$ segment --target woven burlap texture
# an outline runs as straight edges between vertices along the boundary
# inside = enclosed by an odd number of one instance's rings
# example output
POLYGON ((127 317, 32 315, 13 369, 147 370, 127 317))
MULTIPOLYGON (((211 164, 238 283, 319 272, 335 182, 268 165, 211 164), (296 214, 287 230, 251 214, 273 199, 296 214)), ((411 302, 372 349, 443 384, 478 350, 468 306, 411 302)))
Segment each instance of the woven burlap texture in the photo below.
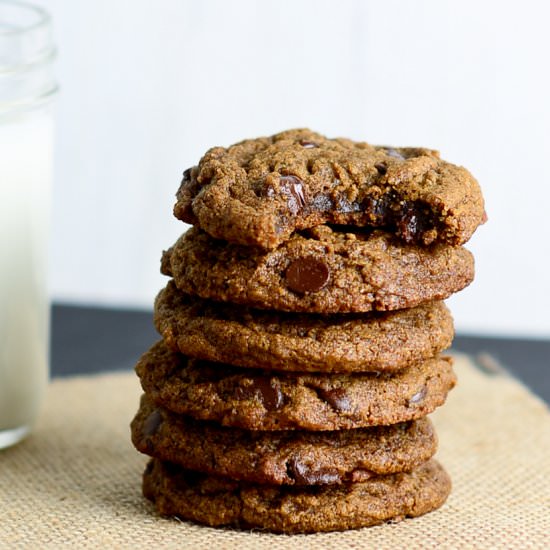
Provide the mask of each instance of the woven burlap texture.
POLYGON ((550 415, 546 406, 516 381, 503 374, 486 375, 467 358, 460 356, 455 360, 459 383, 444 406, 433 415, 440 439, 438 457, 453 477, 454 491, 442 509, 422 517, 401 522, 348 532, 291 536, 210 528, 158 517, 140 492, 141 474, 146 461, 130 444, 128 424, 137 409, 140 389, 133 372, 56 380, 51 384, 42 416, 32 436, 17 446, 0 452, 0 548, 209 548, 269 549, 352 548, 358 549, 441 548, 548 548, 550 528, 550 415))

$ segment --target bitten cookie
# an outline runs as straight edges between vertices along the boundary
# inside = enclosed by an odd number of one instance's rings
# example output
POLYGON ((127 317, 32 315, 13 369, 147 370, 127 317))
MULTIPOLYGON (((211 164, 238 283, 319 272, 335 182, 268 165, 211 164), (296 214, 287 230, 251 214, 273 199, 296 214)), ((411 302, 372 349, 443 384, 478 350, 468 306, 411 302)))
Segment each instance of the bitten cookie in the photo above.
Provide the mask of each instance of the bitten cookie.
POLYGON ((412 472, 374 477, 364 482, 347 484, 305 487, 260 485, 234 481, 227 478, 212 477, 153 459, 148 465, 143 475, 143 495, 154 503, 160 515, 174 516, 213 526, 230 526, 249 529, 254 528, 275 532, 289 533, 325 532, 371 526, 390 520, 396 522, 408 517, 416 517, 436 509, 444 503, 451 489, 450 478, 438 462, 431 460, 412 472))
POLYGON ((173 277, 178 287, 184 292, 204 298, 242 304, 259 308, 298 312, 323 313, 383 311, 410 308, 429 301, 444 299, 468 285, 474 277, 474 257, 465 249, 440 244, 428 248, 402 244, 394 235, 380 231, 368 232, 354 232, 321 226, 301 234, 295 233, 277 249, 264 253, 238 245, 231 245, 213 238, 197 228, 192 228, 179 239, 172 249, 163 255, 162 272, 173 277))
POLYGON ((223 425, 255 430, 334 430, 393 424, 423 417, 445 402, 447 394, 456 383, 451 357, 435 358, 393 374, 321 374, 283 373, 239 368, 219 363, 211 363, 189 358, 172 351, 161 340, 144 354, 135 367, 145 392, 152 401, 174 412, 191 416, 197 419, 217 421, 223 425))
POLYGON ((485 222, 484 203, 478 183, 466 169, 441 160, 437 151, 419 148, 396 148, 371 145, 346 139, 330 139, 305 129, 282 132, 271 137, 247 140, 227 148, 215 147, 207 152, 196 167, 186 171, 178 191, 174 214, 183 221, 197 225, 214 237, 231 242, 273 249, 289 238, 294 231, 327 223, 379 227, 392 231, 407 243, 428 244, 442 242, 456 246, 467 241, 479 224, 485 222))
POLYGON ((137 449, 144 453, 162 460, 176 463, 187 469, 264 484, 307 485, 322 485, 364 481, 375 475, 383 475, 412 470, 432 457, 437 447, 437 439, 431 422, 426 418, 401 424, 360 429, 323 432, 287 431, 279 432, 252 431, 223 427, 211 422, 197 421, 189 417, 178 415, 156 405, 143 395, 139 411, 131 423, 132 440, 137 449))
POLYGON ((454 332, 451 314, 443 302, 433 302, 410 309, 379 313, 324 316, 311 314, 295 314, 257 310, 237 305, 208 301, 183 293, 171 281, 156 297, 154 319, 156 327, 168 346, 192 357, 246 367, 291 371, 343 372, 396 371, 434 356, 451 345, 454 332))

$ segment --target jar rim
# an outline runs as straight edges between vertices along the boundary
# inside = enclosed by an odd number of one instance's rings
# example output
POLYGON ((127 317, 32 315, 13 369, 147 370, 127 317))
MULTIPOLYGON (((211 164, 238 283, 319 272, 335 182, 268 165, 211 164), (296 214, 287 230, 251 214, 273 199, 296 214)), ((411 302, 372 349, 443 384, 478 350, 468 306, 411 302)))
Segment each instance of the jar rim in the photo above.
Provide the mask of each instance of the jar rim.
POLYGON ((16 8, 21 8, 30 12, 33 12, 37 17, 34 21, 26 25, 22 25, 16 28, 8 29, 4 29, 0 28, 0 37, 5 36, 14 36, 26 33, 37 29, 44 26, 48 26, 51 22, 51 19, 49 13, 41 7, 27 2, 21 2, 17 0, 0 0, 0 5, 10 5, 16 8))

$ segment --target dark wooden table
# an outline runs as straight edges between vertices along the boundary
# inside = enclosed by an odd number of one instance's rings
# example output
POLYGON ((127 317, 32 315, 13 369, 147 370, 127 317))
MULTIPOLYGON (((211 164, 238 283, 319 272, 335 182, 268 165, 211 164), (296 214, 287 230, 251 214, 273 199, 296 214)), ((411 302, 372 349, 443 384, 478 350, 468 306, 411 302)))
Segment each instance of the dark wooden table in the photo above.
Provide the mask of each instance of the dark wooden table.
MULTIPOLYGON (((140 355, 159 338, 152 325, 152 313, 148 311, 59 305, 54 305, 52 317, 52 377, 120 370, 131 370, 140 355)), ((454 341, 453 350, 469 353, 483 366, 490 369, 492 362, 499 363, 546 401, 550 404, 550 340, 509 339, 491 338, 458 334, 454 341)))

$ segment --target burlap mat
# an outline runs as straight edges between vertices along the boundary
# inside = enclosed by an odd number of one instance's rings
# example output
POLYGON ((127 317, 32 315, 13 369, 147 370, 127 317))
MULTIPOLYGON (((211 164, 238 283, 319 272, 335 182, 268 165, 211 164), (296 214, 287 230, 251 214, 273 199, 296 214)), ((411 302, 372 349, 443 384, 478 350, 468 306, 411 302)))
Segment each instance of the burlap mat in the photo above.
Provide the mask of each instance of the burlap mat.
POLYGON ((454 489, 447 503, 441 510, 417 519, 355 531, 314 535, 288 536, 214 529, 156 517, 151 507, 140 495, 141 472, 147 459, 130 445, 128 425, 137 407, 140 391, 137 379, 130 373, 57 380, 51 384, 43 415, 33 435, 16 447, 0 452, 0 548, 209 548, 271 549, 296 548, 362 548, 384 549, 411 548, 548 548, 550 544, 550 415, 545 405, 517 382, 503 374, 485 375, 464 357, 458 357, 456 367, 460 382, 444 406, 433 415, 440 438, 439 457, 453 477, 454 489))

